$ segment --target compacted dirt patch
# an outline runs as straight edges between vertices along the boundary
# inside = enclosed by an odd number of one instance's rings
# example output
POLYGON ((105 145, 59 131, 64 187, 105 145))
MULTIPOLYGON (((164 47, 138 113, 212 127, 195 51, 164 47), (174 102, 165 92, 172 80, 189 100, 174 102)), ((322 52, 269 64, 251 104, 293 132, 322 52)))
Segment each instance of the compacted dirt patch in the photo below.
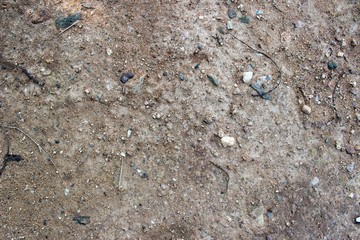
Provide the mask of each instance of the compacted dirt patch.
POLYGON ((193 0, 24 1, 3 0, 0 5, 0 147, 1 165, 0 188, 0 239, 357 239, 360 231, 356 218, 360 216, 360 188, 359 160, 360 156, 359 67, 359 17, 360 5, 358 1, 250 1, 193 0))

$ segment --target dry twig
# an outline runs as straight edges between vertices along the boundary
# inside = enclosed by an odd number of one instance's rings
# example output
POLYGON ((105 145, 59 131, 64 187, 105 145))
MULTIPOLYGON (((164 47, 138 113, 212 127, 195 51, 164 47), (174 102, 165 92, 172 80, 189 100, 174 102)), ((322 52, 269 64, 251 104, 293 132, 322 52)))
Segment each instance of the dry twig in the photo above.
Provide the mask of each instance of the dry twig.
POLYGON ((279 80, 276 86, 269 90, 270 91, 265 92, 260 95, 255 95, 258 96, 262 96, 270 93, 276 89, 277 89, 280 84, 281 84, 282 74, 281 68, 278 65, 269 55, 264 52, 258 50, 254 48, 248 44, 244 41, 238 38, 234 35, 232 33, 228 32, 228 34, 255 52, 260 54, 264 56, 270 60, 276 67, 279 73, 279 77, 278 75, 279 80))
POLYGON ((65 32, 71 28, 79 22, 79 20, 76 21, 68 27, 59 32, 58 36, 59 35, 60 35, 65 32))
POLYGON ((121 165, 119 178, 119 182, 118 187, 120 191, 123 187, 122 184, 123 167, 123 159, 121 159, 121 165))
POLYGON ((12 126, 0 125, 1 128, 12 129, 20 132, 28 138, 37 146, 40 153, 42 153, 42 152, 46 154, 48 158, 48 159, 52 164, 54 167, 57 173, 58 171, 55 164, 54 163, 51 159, 49 155, 35 140, 21 129, 17 127, 12 126))

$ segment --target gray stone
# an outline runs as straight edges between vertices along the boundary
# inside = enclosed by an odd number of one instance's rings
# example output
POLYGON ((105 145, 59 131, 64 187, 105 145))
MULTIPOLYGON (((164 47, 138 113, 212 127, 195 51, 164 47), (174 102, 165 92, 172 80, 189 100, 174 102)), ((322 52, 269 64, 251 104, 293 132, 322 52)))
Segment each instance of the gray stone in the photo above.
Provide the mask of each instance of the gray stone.
POLYGON ((315 187, 319 184, 320 180, 318 177, 314 177, 311 181, 310 183, 312 187, 315 187))
POLYGON ((347 171, 351 174, 354 170, 355 166, 355 165, 356 164, 352 163, 346 166, 347 171))
POLYGON ((228 17, 231 19, 235 18, 237 15, 236 11, 235 10, 230 8, 229 10, 228 8, 228 17))
POLYGON ((264 209, 261 205, 260 207, 256 208, 252 211, 252 215, 256 218, 256 222, 260 225, 264 225, 264 214, 263 216, 264 209))
POLYGON ((77 21, 81 19, 81 13, 75 13, 77 14, 73 14, 66 17, 60 16, 62 17, 58 17, 55 21, 55 24, 57 29, 64 29, 71 26, 73 24, 77 21))
POLYGON ((299 20, 293 23, 295 28, 300 29, 304 27, 305 25, 305 23, 299 20))
POLYGON ((207 75, 209 81, 213 83, 215 86, 219 86, 220 82, 215 76, 211 75, 207 75))

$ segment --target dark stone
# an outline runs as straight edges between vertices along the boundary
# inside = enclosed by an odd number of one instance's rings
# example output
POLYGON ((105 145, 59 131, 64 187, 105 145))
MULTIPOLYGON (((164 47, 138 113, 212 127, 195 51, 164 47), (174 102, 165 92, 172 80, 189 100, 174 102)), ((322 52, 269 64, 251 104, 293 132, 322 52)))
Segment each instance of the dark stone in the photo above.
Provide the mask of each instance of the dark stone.
POLYGON ((270 219, 272 219, 273 215, 273 214, 272 210, 268 210, 266 213, 266 216, 270 219))
POLYGON ((73 218, 73 221, 81 225, 86 225, 90 223, 90 216, 77 216, 73 218))
POLYGON ((146 178, 147 180, 148 176, 148 175, 145 171, 141 176, 141 178, 146 178))
POLYGON ((130 72, 126 72, 128 73, 123 73, 120 78, 120 80, 122 83, 126 83, 127 82, 134 77, 134 74, 130 72))
POLYGON ((327 67, 328 65, 328 69, 333 70, 337 68, 337 64, 333 61, 329 61, 327 67))
POLYGON ((243 16, 239 18, 240 22, 245 24, 249 24, 250 22, 250 18, 247 16, 243 16))
POLYGON ((228 8, 228 17, 231 19, 235 18, 237 15, 236 11, 235 10, 230 8, 229 10, 228 8))
POLYGON ((81 19, 81 13, 75 13, 77 14, 73 14, 66 17, 62 17, 64 16, 59 17, 55 20, 55 24, 57 29, 64 29, 70 26, 77 21, 81 19))
POLYGON ((211 75, 207 75, 209 81, 211 82, 216 86, 218 86, 220 83, 220 81, 215 77, 211 75))
POLYGON ((179 79, 182 81, 186 80, 186 78, 184 74, 183 73, 179 73, 179 79))

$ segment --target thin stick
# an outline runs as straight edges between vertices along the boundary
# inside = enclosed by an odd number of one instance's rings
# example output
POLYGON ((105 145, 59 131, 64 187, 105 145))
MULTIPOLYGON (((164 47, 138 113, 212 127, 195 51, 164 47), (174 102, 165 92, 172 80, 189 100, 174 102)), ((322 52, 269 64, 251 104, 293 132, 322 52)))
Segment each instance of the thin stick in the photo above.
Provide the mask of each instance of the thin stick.
POLYGON ((122 182, 123 168, 123 159, 121 159, 121 165, 119 179, 119 187, 118 185, 119 190, 121 190, 123 186, 122 187, 122 182))
POLYGON ((35 140, 30 136, 22 130, 21 129, 17 127, 11 126, 0 125, 0 127, 9 129, 13 129, 18 131, 20 132, 28 138, 37 146, 40 153, 44 152, 48 157, 48 159, 52 164, 55 168, 56 172, 58 172, 58 171, 55 164, 54 163, 49 156, 49 155, 35 140))
POLYGON ((58 35, 60 35, 65 32, 71 28, 79 22, 79 20, 76 21, 68 27, 61 31, 58 35))

